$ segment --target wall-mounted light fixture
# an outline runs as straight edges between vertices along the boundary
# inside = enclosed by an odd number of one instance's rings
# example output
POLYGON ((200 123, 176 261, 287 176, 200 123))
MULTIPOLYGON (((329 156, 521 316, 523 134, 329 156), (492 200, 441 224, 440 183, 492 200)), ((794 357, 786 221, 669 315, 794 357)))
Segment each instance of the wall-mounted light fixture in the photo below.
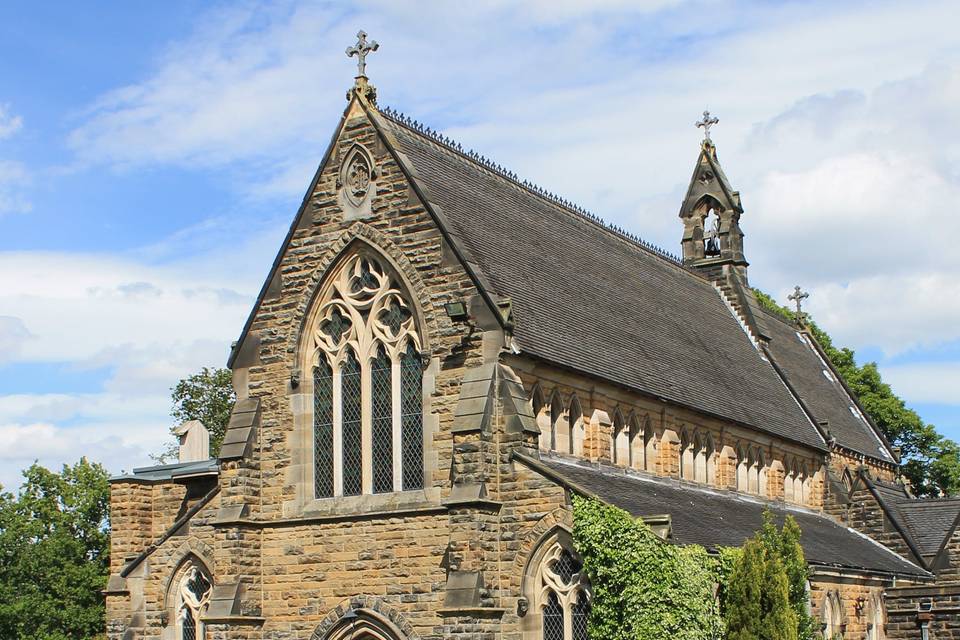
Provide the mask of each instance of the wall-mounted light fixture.
POLYGON ((455 321, 464 321, 469 317, 465 303, 461 301, 455 301, 444 304, 445 311, 449 318, 455 321))

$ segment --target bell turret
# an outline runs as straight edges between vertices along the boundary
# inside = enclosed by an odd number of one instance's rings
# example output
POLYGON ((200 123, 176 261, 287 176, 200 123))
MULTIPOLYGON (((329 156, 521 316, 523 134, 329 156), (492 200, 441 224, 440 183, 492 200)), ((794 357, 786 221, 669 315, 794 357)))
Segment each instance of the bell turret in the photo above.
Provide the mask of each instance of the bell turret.
POLYGON ((704 128, 705 134, 696 166, 680 211, 680 217, 684 224, 682 243, 682 255, 684 264, 703 270, 712 278, 732 268, 746 283, 746 272, 748 264, 743 255, 743 234, 739 225, 742 208, 739 192, 733 190, 719 163, 716 148, 709 135, 709 127, 718 122, 717 118, 711 118, 709 112, 704 112, 704 118, 696 126, 704 128))

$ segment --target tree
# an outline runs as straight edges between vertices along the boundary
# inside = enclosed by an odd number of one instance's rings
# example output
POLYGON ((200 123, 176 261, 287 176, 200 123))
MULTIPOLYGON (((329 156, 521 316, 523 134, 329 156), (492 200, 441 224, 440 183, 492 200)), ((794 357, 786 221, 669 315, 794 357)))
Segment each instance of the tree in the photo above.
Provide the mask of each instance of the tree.
POLYGON ((756 640, 760 638, 761 624, 764 614, 761 598, 761 591, 765 582, 765 549, 759 540, 753 538, 746 541, 740 556, 734 565, 725 590, 724 615, 727 632, 726 640, 756 640))
POLYGON ((768 510, 764 512, 762 527, 753 537, 747 540, 740 555, 736 560, 724 591, 723 607, 728 640, 808 640, 813 638, 813 622, 807 611, 808 594, 807 589, 808 568, 799 544, 800 530, 794 519, 788 516, 781 530, 777 528, 772 513, 768 510))
MULTIPOLYGON (((200 371, 180 380, 172 389, 172 403, 171 414, 177 425, 190 420, 198 420, 210 431, 210 454, 215 457, 218 455, 236 398, 232 383, 232 373, 229 369, 203 367, 200 371)), ((158 456, 154 456, 158 461, 163 462, 176 457, 177 445, 172 443, 158 456)))
MULTIPOLYGON (((905 403, 883 380, 875 362, 857 365, 854 350, 842 347, 835 347, 830 336, 808 317, 806 324, 840 375, 872 420, 894 446, 901 447, 901 472, 910 481, 916 496, 956 495, 960 492, 960 448, 955 442, 942 436, 933 425, 927 423, 914 411, 906 407, 905 403)), ((764 308, 793 322, 793 312, 781 306, 770 296, 756 289, 757 300, 764 308)))
POLYGON ((23 473, 25 480, 17 495, 0 491, 0 637, 27 640, 70 640, 102 637, 105 624, 103 599, 99 592, 105 588, 109 567, 109 489, 107 473, 102 466, 82 459, 72 467, 65 465, 60 473, 55 473, 35 463, 23 473))

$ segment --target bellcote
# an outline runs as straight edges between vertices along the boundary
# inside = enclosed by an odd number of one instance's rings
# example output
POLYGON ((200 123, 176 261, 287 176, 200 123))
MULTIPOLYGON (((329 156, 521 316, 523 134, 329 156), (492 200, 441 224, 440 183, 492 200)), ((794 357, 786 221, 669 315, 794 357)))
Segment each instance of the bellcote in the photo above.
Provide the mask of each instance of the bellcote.
MULTIPOLYGON (((713 272, 729 265, 745 279, 747 264, 743 254, 743 235, 738 222, 743 211, 739 193, 732 188, 719 163, 716 148, 707 131, 701 146, 700 153, 679 214, 684 226, 682 242, 682 255, 684 264, 713 272)), ((711 120, 705 111, 704 123, 715 124, 716 118, 711 120)), ((703 121, 697 126, 704 126, 703 121)))

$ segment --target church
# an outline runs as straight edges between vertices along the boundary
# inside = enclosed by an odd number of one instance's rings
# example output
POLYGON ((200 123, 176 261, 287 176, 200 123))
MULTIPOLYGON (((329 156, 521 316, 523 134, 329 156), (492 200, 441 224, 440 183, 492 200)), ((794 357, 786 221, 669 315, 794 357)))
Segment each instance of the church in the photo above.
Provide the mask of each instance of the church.
POLYGON ((111 479, 111 573, 105 593, 109 639, 442 640, 586 640, 591 591, 572 539, 571 495, 587 496, 626 510, 674 545, 739 546, 759 528, 764 510, 797 519, 810 572, 809 605, 825 639, 960 638, 960 500, 915 500, 898 476, 899 455, 850 392, 798 314, 796 323, 765 311, 749 286, 741 198, 724 172, 704 114, 704 133, 677 225, 681 256, 673 257, 390 108, 380 107, 364 66, 377 45, 362 33, 347 55, 357 56, 358 72, 342 117, 229 358, 237 399, 219 455, 209 460, 200 424, 184 425, 179 463, 137 469, 111 479))

